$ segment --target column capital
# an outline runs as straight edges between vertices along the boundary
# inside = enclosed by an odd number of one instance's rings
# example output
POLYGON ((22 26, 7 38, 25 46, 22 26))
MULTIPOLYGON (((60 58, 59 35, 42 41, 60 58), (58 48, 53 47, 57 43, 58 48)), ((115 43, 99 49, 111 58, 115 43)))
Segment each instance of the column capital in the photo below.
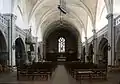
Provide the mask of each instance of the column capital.
POLYGON ((113 17, 113 13, 109 13, 106 17, 108 19, 111 17, 113 17))
POLYGON ((87 37, 85 37, 85 40, 87 40, 87 37))
POLYGON ((95 28, 91 31, 94 33, 96 33, 96 29, 95 28))
POLYGON ((10 13, 5 13, 7 14, 2 14, 9 19, 11 19, 16 20, 17 18, 18 17, 14 14, 10 13))

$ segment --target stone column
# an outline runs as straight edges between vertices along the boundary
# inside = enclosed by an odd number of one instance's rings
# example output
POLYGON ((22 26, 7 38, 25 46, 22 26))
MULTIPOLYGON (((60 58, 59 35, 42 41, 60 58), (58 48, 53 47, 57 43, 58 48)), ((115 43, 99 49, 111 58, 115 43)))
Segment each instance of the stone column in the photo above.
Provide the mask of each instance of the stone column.
POLYGON ((93 63, 95 63, 96 65, 97 61, 96 57, 97 53, 97 34, 94 26, 93 33, 93 47, 94 45, 93 50, 94 53, 93 58, 93 63))
POLYGON ((78 58, 80 61, 82 54, 82 43, 80 39, 79 38, 78 45, 78 58))
POLYGON ((89 62, 87 61, 88 53, 88 40, 86 36, 85 39, 85 62, 89 62))
POLYGON ((36 40, 35 49, 35 59, 36 57, 35 62, 38 62, 38 44, 37 40, 38 38, 36 36, 36 40))
POLYGON ((46 60, 46 44, 47 43, 43 42, 43 54, 42 52, 43 56, 43 59, 46 60))
MULTIPOLYGON (((25 63, 29 64, 27 63, 29 63, 28 54, 27 52, 31 50, 29 50, 29 45, 27 44, 27 40, 24 41, 26 41, 25 44, 25 49, 26 59, 25 63)), ((28 37, 26 32, 26 34, 26 40, 28 37)))
POLYGON ((6 16, 8 18, 9 22, 8 27, 9 25, 8 30, 8 45, 9 59, 9 66, 13 67, 14 66, 16 65, 15 60, 16 59, 15 56, 15 42, 16 36, 16 32, 15 28, 16 28, 15 24, 16 16, 13 14, 4 14, 4 16, 6 16))
POLYGON ((40 56, 41 60, 42 62, 43 60, 43 49, 44 45, 43 47, 43 42, 40 42, 40 52, 41 58, 40 56))
POLYGON ((114 31, 114 27, 113 14, 111 13, 109 14, 108 14, 106 18, 108 19, 108 43, 111 48, 108 50, 108 65, 112 65, 110 66, 114 65, 114 61, 115 51, 115 42, 114 31))

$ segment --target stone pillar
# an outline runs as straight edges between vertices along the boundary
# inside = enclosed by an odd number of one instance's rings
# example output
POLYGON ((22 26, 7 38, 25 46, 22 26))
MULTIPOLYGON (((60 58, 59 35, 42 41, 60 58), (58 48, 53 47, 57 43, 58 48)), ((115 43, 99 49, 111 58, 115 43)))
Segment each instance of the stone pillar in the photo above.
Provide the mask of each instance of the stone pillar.
POLYGON ((42 62, 43 60, 43 49, 44 45, 43 47, 43 42, 40 42, 40 52, 41 58, 40 56, 41 60, 42 62))
POLYGON ((82 43, 79 39, 78 44, 78 58, 80 61, 82 54, 82 43))
POLYGON ((43 56, 43 59, 46 60, 46 44, 47 43, 43 42, 43 54, 42 52, 43 56))
POLYGON ((96 58, 97 54, 97 34, 94 26, 93 33, 93 47, 94 45, 93 50, 94 53, 93 58, 93 63, 97 64, 95 63, 97 63, 97 58, 96 60, 97 56, 96 58))
POLYGON ((87 61, 88 53, 88 40, 86 36, 85 39, 85 62, 89 62, 87 61))
POLYGON ((36 36, 36 40, 35 49, 35 62, 38 62, 38 44, 37 40, 38 38, 36 36))
POLYGON ((16 32, 15 28, 16 28, 15 24, 16 16, 13 14, 4 14, 4 16, 6 16, 8 18, 9 22, 8 27, 9 25, 8 30, 8 45, 9 59, 9 66, 13 67, 14 66, 16 65, 15 60, 16 59, 15 56, 15 42, 16 36, 16 32))
MULTIPOLYGON (((26 58, 26 62, 24 62, 28 64, 29 63, 28 54, 27 52, 31 50, 29 50, 29 45, 27 44, 25 44, 25 48, 26 58)), ((26 37, 27 39, 27 35, 26 33, 26 37)))
POLYGON ((108 50, 108 65, 109 65, 113 66, 114 64, 115 48, 115 42, 114 31, 114 27, 113 14, 111 13, 109 14, 108 14, 106 18, 108 19, 108 43, 111 48, 108 50))

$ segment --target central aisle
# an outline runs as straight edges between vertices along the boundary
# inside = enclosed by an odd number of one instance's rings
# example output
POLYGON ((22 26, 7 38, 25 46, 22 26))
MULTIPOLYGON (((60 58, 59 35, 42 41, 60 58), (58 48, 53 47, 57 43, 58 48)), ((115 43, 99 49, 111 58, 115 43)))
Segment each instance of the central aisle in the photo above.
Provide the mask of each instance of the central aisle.
POLYGON ((65 65, 58 65, 55 71, 55 72, 54 76, 52 80, 52 84, 70 84, 70 83, 67 72, 64 66, 65 65))

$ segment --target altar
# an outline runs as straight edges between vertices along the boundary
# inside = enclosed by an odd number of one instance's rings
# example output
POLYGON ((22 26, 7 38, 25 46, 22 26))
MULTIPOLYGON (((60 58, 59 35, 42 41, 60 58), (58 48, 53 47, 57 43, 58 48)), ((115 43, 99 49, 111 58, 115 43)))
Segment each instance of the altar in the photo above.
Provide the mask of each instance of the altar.
POLYGON ((65 57, 64 53, 62 53, 57 56, 57 61, 63 62, 66 61, 66 55, 65 57))

